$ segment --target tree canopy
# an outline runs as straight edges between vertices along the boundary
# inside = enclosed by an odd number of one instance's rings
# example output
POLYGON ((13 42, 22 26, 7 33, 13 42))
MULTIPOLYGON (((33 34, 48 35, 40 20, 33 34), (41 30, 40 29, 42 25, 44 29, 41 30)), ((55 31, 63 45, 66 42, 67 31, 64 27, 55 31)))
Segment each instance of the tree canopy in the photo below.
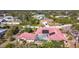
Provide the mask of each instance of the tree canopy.
POLYGON ((64 46, 64 42, 62 41, 56 42, 58 41, 54 41, 48 42, 49 41, 45 42, 44 42, 41 47, 42 48, 63 48, 64 46))

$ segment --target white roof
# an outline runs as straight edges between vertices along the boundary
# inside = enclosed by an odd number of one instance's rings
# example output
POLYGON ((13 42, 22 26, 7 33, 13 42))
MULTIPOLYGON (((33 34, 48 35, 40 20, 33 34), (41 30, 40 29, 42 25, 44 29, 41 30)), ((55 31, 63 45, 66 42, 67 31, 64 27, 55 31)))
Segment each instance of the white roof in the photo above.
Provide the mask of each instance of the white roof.
POLYGON ((0 23, 2 20, 4 19, 0 19, 0 23))
POLYGON ((9 18, 13 19, 13 16, 5 16, 4 19, 8 19, 9 18))

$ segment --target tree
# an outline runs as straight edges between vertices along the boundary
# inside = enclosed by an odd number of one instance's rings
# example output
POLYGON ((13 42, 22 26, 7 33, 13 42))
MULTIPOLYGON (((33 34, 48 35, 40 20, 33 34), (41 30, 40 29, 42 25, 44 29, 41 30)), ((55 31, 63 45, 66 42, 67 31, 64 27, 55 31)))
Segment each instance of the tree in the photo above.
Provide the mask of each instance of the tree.
POLYGON ((33 42, 29 43, 25 46, 28 48, 38 48, 37 44, 36 44, 33 42))
POLYGON ((37 19, 32 18, 30 21, 30 24, 33 25, 38 25, 40 21, 37 19))
POLYGON ((12 30, 8 29, 10 30, 7 30, 6 34, 5 32, 5 38, 9 39, 8 38, 10 39, 11 38, 13 34, 12 30))
POLYGON ((42 48, 63 48, 64 46, 64 42, 62 41, 58 42, 56 41, 53 41, 49 42, 44 42, 41 47, 42 48))
POLYGON ((9 43, 4 47, 7 48, 14 48, 16 46, 13 44, 9 43))
POLYGON ((73 28, 79 31, 79 24, 73 24, 73 28))
POLYGON ((32 28, 26 28, 22 31, 30 33, 33 32, 32 28))
POLYGON ((73 19, 64 18, 60 19, 62 18, 57 18, 56 17, 55 22, 63 24, 72 24, 77 22, 77 21, 73 19))
POLYGON ((12 26, 11 28, 10 26, 10 30, 9 28, 5 34, 5 38, 9 39, 10 41, 12 39, 13 35, 17 34, 19 30, 17 26, 12 26))

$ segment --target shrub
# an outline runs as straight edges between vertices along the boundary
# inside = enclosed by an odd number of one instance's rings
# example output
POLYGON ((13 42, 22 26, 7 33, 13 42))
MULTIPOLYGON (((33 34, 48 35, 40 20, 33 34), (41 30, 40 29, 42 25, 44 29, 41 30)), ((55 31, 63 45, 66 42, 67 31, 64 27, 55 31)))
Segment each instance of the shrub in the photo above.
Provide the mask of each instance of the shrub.
POLYGON ((16 46, 13 44, 9 43, 4 47, 7 48, 14 48, 16 46))
POLYGON ((58 41, 52 41, 50 42, 45 42, 42 44, 43 45, 39 47, 44 48, 63 48, 64 47, 64 43, 65 42, 61 41, 56 42, 58 41))

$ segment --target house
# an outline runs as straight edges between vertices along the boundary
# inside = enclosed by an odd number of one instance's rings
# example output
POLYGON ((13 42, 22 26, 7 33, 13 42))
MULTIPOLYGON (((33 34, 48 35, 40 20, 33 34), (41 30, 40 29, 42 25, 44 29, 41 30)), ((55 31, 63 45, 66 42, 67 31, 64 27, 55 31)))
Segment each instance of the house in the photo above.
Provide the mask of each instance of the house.
POLYGON ((26 25, 28 26, 23 26, 23 28, 27 27, 28 28, 41 28, 38 26, 34 26, 26 25))
POLYGON ((4 19, 0 19, 0 24, 3 20, 4 19))
POLYGON ((62 30, 69 31, 72 29, 72 24, 65 24, 67 25, 62 25, 60 26, 64 29, 62 30))
POLYGON ((16 36, 16 40, 17 38, 19 42, 21 40, 25 40, 25 41, 30 43, 31 42, 37 42, 43 40, 51 41, 52 40, 61 41, 65 41, 66 39, 66 38, 65 34, 61 32, 58 28, 46 27, 40 27, 42 28, 38 28, 35 32, 36 33, 29 33, 25 32, 20 34, 16 36))
POLYGON ((8 22, 4 19, 0 19, 0 23, 4 22, 8 22))
POLYGON ((46 27, 42 27, 38 29, 37 30, 35 33, 37 36, 38 41, 39 40, 43 39, 41 40, 55 40, 59 41, 62 40, 66 40, 66 38, 64 34, 65 33, 63 33, 57 28, 46 27))
POLYGON ((9 22, 11 21, 15 21, 14 20, 13 16, 6 16, 2 19, 4 19, 9 22))
POLYGON ((75 30, 71 30, 70 32, 72 36, 73 36, 75 41, 79 43, 79 31, 75 30))
POLYGON ((1 29, 0 27, 0 37, 4 37, 3 36, 5 33, 7 29, 1 29))
POLYGON ((19 35, 17 35, 16 39, 17 37, 18 41, 22 40, 26 40, 24 41, 31 43, 29 42, 34 42, 35 40, 35 34, 25 32, 23 33, 19 35))
POLYGON ((60 16, 55 16, 55 18, 65 18, 70 16, 62 15, 58 15, 60 16))
POLYGON ((41 20, 40 19, 40 24, 44 25, 45 27, 49 27, 49 25, 53 23, 53 19, 45 18, 41 20))
POLYGON ((35 18, 39 20, 46 18, 45 17, 45 15, 41 14, 36 14, 38 15, 34 15, 33 18, 35 18))
POLYGON ((78 22, 79 21, 79 17, 77 17, 78 22))
POLYGON ((7 21, 3 19, 0 19, 0 27, 3 27, 4 25, 2 23, 7 21))
POLYGON ((1 21, 1 24, 4 25, 4 24, 11 25, 17 25, 21 23, 21 20, 12 16, 5 16, 2 20, 4 21, 1 21))

